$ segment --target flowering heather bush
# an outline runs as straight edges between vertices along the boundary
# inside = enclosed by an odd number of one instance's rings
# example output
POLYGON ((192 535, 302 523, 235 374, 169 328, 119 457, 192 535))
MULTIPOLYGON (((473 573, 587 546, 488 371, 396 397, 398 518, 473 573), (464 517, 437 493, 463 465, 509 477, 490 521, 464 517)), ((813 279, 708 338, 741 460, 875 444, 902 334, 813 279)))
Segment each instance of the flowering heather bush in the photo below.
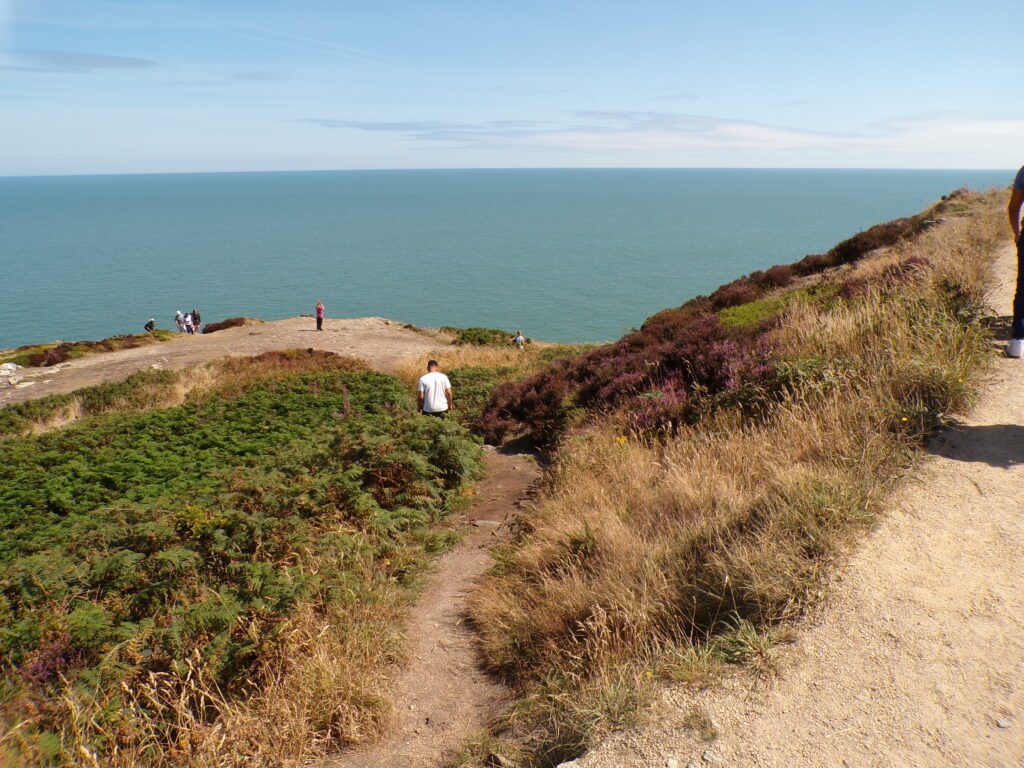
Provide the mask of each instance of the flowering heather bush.
POLYGON ((679 424, 694 393, 711 397, 760 380, 771 373, 770 353, 757 332, 723 327, 715 314, 695 314, 682 310, 669 310, 653 316, 641 329, 623 337, 620 341, 564 361, 521 381, 497 388, 477 425, 488 441, 499 442, 525 424, 533 437, 546 445, 558 439, 578 409, 595 410, 622 409, 643 414, 633 421, 638 429, 668 423, 679 424))
MULTIPOLYGON (((487 441, 498 444, 511 434, 525 431, 544 445, 556 441, 579 410, 626 409, 632 425, 642 433, 682 422, 697 393, 705 397, 740 390, 746 385, 766 381, 772 375, 771 353, 763 338, 772 326, 771 317, 751 328, 723 326, 715 312, 755 302, 771 291, 791 285, 795 279, 858 260, 874 250, 894 245, 927 229, 948 204, 947 200, 922 214, 874 226, 837 245, 824 255, 811 255, 792 265, 778 265, 728 283, 707 296, 700 296, 677 308, 663 311, 649 318, 641 328, 614 343, 557 363, 524 380, 497 388, 476 425, 487 441)), ((911 259, 882 274, 882 281, 903 280, 923 265, 911 259)), ((840 287, 838 295, 844 299, 866 294, 870 285, 857 278, 840 287)))
POLYGON ((65 634, 54 639, 48 645, 42 646, 29 663, 25 664, 18 672, 25 683, 36 688, 42 688, 49 684, 58 680, 60 676, 66 674, 80 665, 83 659, 83 652, 76 648, 71 638, 65 634))

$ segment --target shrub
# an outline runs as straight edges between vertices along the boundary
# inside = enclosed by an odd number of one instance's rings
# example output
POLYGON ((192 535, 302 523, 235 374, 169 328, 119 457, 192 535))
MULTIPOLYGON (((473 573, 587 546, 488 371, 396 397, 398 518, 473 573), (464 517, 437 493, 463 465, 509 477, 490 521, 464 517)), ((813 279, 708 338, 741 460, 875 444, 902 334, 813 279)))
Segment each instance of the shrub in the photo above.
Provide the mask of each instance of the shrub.
POLYGON ((262 323, 262 321, 254 318, 244 317, 235 317, 212 323, 208 323, 203 326, 203 334, 212 333, 230 328, 254 324, 262 323))
MULTIPOLYGON (((439 330, 454 335, 453 344, 458 345, 501 346, 508 346, 514 334, 500 329, 495 329, 478 327, 460 328, 447 326, 439 330)), ((529 338, 526 343, 530 343, 529 338)))

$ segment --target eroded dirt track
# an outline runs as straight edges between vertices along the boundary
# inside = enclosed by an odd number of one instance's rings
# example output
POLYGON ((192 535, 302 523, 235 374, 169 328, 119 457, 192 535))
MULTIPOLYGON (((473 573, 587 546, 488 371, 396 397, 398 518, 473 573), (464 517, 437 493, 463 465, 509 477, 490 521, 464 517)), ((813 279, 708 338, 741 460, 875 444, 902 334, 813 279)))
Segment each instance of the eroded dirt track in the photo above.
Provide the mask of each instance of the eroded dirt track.
POLYGON ((393 694, 395 716, 383 741, 322 762, 323 768, 376 768, 380 767, 425 768, 438 765, 447 751, 460 745, 466 737, 484 728, 488 720, 498 712, 505 699, 505 690, 482 671, 472 632, 464 620, 464 600, 467 592, 490 564, 490 548, 503 537, 507 525, 530 495, 540 473, 533 456, 507 451, 489 451, 487 457, 488 475, 477 487, 477 498, 466 516, 470 531, 454 549, 442 557, 412 612, 407 630, 410 642, 410 662, 398 677, 393 694))

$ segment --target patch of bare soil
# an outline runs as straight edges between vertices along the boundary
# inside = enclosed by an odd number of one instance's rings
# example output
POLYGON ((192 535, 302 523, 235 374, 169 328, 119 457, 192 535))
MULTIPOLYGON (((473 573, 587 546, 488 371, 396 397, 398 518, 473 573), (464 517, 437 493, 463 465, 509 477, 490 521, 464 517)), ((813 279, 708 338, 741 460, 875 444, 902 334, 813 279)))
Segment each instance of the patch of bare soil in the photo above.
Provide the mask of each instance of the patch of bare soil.
POLYGON ((476 486, 477 498, 466 516, 469 532, 455 548, 440 559, 423 592, 413 608, 407 630, 410 643, 410 662, 398 677, 392 695, 396 713, 384 740, 322 762, 322 768, 372 768, 391 766, 406 768, 424 768, 437 765, 448 750, 458 747, 466 737, 484 728, 490 718, 497 714, 506 700, 505 689, 482 671, 472 631, 464 618, 464 599, 469 590, 490 564, 490 549, 504 537, 520 506, 527 501, 540 474, 533 456, 500 450, 487 452, 488 476, 476 486))
MULTIPOLYGON (((990 387, 969 419, 937 436, 928 448, 933 455, 893 500, 893 508, 836 577, 826 603, 798 629, 796 643, 778 654, 779 675, 767 681, 740 674, 705 692, 670 688, 661 698, 646 727, 618 735, 575 764, 582 768, 709 765, 815 767, 975 766, 1013 768, 1024 766, 1024 421, 1024 361, 1001 358, 990 387), (709 718, 718 737, 705 742, 690 724, 709 718)), ((992 304, 1005 313, 1010 305, 1016 272, 1016 254, 1010 249, 1000 258, 992 304)))
POLYGON ((249 356, 273 350, 292 348, 316 348, 363 359, 374 369, 393 372, 400 361, 426 354, 439 346, 438 341, 428 335, 406 327, 401 323, 380 318, 326 319, 323 332, 317 332, 313 318, 296 317, 285 320, 242 326, 204 335, 184 335, 169 341, 137 348, 90 355, 48 368, 23 368, 18 372, 22 379, 16 386, 0 388, 0 406, 111 381, 118 381, 137 371, 148 368, 181 369, 228 355, 249 356))

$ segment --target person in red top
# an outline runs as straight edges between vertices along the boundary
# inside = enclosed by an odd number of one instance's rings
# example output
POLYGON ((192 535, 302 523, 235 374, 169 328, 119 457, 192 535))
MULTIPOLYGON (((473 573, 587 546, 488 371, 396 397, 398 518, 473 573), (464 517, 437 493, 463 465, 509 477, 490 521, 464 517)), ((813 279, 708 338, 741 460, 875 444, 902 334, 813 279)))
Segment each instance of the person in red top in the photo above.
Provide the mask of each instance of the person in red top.
POLYGON ((323 331, 324 307, 323 302, 318 300, 316 307, 316 331, 323 331))

